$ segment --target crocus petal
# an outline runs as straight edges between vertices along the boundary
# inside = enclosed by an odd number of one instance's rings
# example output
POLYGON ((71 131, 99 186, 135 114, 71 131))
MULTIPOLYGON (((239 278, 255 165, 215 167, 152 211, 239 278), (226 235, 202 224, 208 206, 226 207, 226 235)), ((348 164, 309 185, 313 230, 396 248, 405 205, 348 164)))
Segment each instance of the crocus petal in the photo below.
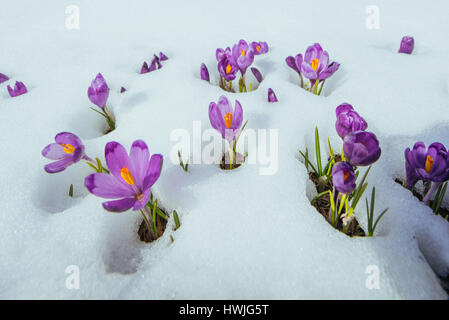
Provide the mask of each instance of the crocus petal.
POLYGON ((234 129, 239 129, 242 123, 243 119, 243 112, 242 107, 239 101, 237 99, 235 102, 235 109, 233 113, 233 119, 230 128, 236 130, 234 129))
POLYGON ((53 160, 60 160, 66 157, 67 153, 64 151, 64 147, 61 145, 57 143, 53 143, 48 145, 42 150, 42 155, 47 158, 53 160))
POLYGON ((316 80, 318 77, 316 72, 309 63, 308 63, 304 61, 301 66, 301 72, 307 79, 312 80, 316 80))
POLYGON ((73 163, 72 159, 69 157, 63 159, 46 165, 44 168, 47 173, 56 173, 60 172, 64 170, 73 163))
POLYGON ((128 210, 133 207, 134 203, 138 200, 135 198, 123 198, 123 199, 105 202, 102 203, 104 209, 108 211, 115 212, 123 212, 128 210))
POLYGON ((151 189, 149 188, 147 188, 140 197, 134 204, 133 206, 133 210, 135 211, 140 210, 148 203, 151 193, 151 189))
POLYGON ((273 90, 271 89, 273 88, 269 88, 268 91, 268 102, 278 102, 278 100, 273 90))
POLYGON ((336 109, 336 116, 338 117, 341 113, 346 112, 352 110, 354 110, 353 106, 347 103, 341 103, 336 109))
POLYGON ((203 63, 202 62, 200 69, 200 73, 201 79, 206 81, 209 82, 210 80, 209 72, 208 71, 207 66, 203 63))
POLYGON ((134 141, 130 150, 130 156, 129 154, 130 161, 132 165, 132 171, 135 181, 135 183, 138 187, 143 188, 143 183, 148 169, 149 159, 149 154, 150 156, 149 150, 146 144, 142 139, 134 141))
POLYGON ((151 157, 146 175, 144 181, 143 185, 143 189, 145 190, 149 188, 156 182, 160 175, 162 169, 163 161, 163 156, 160 154, 153 154, 151 157))
POLYGON ((252 66, 251 70, 257 81, 260 83, 263 81, 263 77, 259 70, 257 68, 253 67, 252 66))
POLYGON ((163 52, 160 52, 159 57, 161 61, 165 61, 169 59, 168 58, 163 52))
POLYGON ((295 62, 295 58, 293 56, 289 56, 286 58, 286 62, 288 66, 294 70, 299 73, 300 71, 297 67, 295 62))
POLYGON ((108 199, 115 199, 119 198, 135 196, 135 192, 130 186, 128 187, 124 184, 119 182, 115 177, 109 174, 103 173, 95 173, 91 174, 85 178, 84 184, 88 191, 97 196, 102 197, 108 199))
POLYGON ((121 171, 123 167, 128 167, 126 168, 131 169, 130 162, 128 155, 124 147, 117 142, 113 141, 106 144, 105 149, 105 157, 107 166, 110 171, 115 177, 117 179, 122 182, 126 184, 125 180, 121 177, 121 171))
POLYGON ((144 74, 149 72, 149 68, 147 62, 144 62, 141 68, 140 73, 140 74, 144 74))
POLYGON ((69 132, 61 132, 56 135, 55 138, 56 143, 61 144, 69 144, 75 147, 76 148, 82 145, 82 142, 80 138, 74 134, 69 132))
POLYGON ((0 84, 10 79, 9 78, 9 77, 1 73, 0 74, 0 84))

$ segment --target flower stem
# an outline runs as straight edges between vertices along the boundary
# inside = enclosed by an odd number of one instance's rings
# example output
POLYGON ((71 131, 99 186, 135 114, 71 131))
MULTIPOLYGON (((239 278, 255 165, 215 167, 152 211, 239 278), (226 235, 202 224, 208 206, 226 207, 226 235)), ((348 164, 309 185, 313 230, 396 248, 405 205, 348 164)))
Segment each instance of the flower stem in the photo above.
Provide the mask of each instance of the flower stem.
POLYGON ((144 206, 142 211, 141 209, 140 211, 147 225, 148 230, 153 240, 157 239, 157 237, 154 231, 153 226, 149 221, 147 217, 147 213, 150 216, 152 216, 152 213, 148 211, 147 206, 144 206))
POLYGON ((430 198, 434 191, 438 188, 441 183, 442 182, 432 182, 432 186, 431 187, 425 196, 422 201, 423 201, 424 204, 428 205, 430 201, 430 198))
POLYGON ((234 169, 233 168, 234 156, 234 151, 231 143, 229 148, 230 162, 230 170, 234 169))

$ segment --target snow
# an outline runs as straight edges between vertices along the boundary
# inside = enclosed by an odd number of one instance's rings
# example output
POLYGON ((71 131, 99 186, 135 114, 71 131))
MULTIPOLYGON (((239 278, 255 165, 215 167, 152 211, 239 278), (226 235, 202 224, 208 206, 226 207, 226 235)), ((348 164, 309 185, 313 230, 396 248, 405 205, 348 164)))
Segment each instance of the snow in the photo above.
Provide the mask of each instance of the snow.
MULTIPOLYGON (((112 2, 107 0, 32 2, 24 0, 4 2, 0 12, 1 70, 12 79, 0 85, 0 138, 3 157, 0 169, 0 298, 15 299, 144 299, 448 299, 435 274, 449 275, 449 223, 418 202, 411 193, 393 181, 395 177, 405 177, 403 151, 420 139, 427 144, 437 140, 448 146, 449 66, 443 63, 449 55, 447 12, 447 2, 378 1, 380 30, 368 30, 365 25, 367 1, 319 1, 226 1, 226 7, 210 1, 150 1, 112 2), (311 195, 306 169, 298 159, 298 150, 313 147, 313 130, 317 124, 324 144, 328 135, 335 149, 342 147, 334 128, 336 105, 349 101, 368 122, 370 130, 378 135, 383 153, 369 175, 370 187, 376 185, 377 210, 389 207, 373 238, 350 238, 332 228, 308 202, 311 195), (59 174, 47 175, 42 166, 48 162, 39 153, 61 131, 73 132, 81 137, 90 156, 103 158, 105 143, 116 140, 128 148, 135 139, 145 139, 152 153, 162 153, 166 159, 161 176, 152 191, 167 211, 178 210, 182 227, 174 233, 171 220, 163 237, 153 244, 139 242, 136 232, 141 219, 137 212, 114 214, 102 210, 101 199, 87 193, 82 179, 92 171, 82 162, 59 174), (260 175, 259 164, 246 164, 233 171, 222 171, 217 165, 193 164, 188 174, 169 160, 175 142, 169 139, 173 130, 184 129, 192 134, 194 121, 201 121, 203 131, 210 128, 207 105, 224 94, 241 102, 249 129, 278 129, 278 171, 272 175, 260 175), (266 79, 255 92, 230 94, 199 79, 200 64, 205 62, 216 85, 215 48, 229 46, 242 38, 251 41, 268 41, 270 53, 256 57, 255 63, 266 79), (332 59, 341 63, 341 68, 326 84, 320 98, 299 88, 297 76, 286 66, 284 57, 302 52, 313 42, 320 42, 332 59), (91 110, 86 89, 99 71, 103 74, 112 92, 108 104, 117 118, 117 129, 104 136, 105 121, 91 110), (161 51, 169 57, 160 70, 139 76, 142 63, 161 51), (65 9, 70 3, 80 7, 80 30, 67 30, 65 9), (80 284, 78 291, 66 288, 67 266, 79 266, 80 284), (415 50, 412 55, 396 54, 403 34, 415 36, 415 50), (23 80, 30 92, 11 100, 5 86, 23 80), (368 288, 371 266, 379 270, 379 289, 368 288), (274 88, 279 103, 266 102, 268 88, 274 88), (67 197, 69 184, 74 183, 75 198, 67 197), (128 92, 119 94, 122 85, 128 92)), ((362 225, 367 225, 363 204, 356 213, 362 225)))

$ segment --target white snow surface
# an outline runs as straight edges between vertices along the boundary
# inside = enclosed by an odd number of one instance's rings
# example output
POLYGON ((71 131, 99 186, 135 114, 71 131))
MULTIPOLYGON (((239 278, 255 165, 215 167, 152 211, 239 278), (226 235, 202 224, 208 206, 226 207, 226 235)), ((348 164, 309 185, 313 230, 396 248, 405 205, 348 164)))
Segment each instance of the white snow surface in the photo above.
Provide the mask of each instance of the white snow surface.
MULTIPOLYGON (((403 151, 417 141, 449 143, 449 65, 445 62, 449 56, 447 1, 225 1, 67 1, 3 1, 0 12, 0 71, 12 79, 0 85, 0 144, 2 152, 0 171, 0 299, 389 299, 448 299, 436 275, 449 275, 449 223, 432 212, 393 180, 405 176, 403 151), (377 212, 389 207, 373 238, 350 238, 331 227, 310 204, 307 171, 298 158, 298 149, 313 148, 313 127, 318 126, 324 144, 328 136, 337 151, 342 143, 335 131, 335 107, 349 101, 369 124, 369 130, 377 134, 383 152, 367 179, 377 192, 377 212), (178 210, 182 226, 174 233, 171 220, 163 237, 151 245, 140 242, 136 236, 141 217, 137 211, 115 214, 102 210, 102 199, 89 194, 82 183, 91 170, 81 162, 58 174, 48 175, 42 168, 49 161, 41 156, 40 151, 61 131, 75 132, 85 143, 88 156, 104 158, 104 145, 111 140, 121 142, 128 150, 133 140, 144 139, 153 153, 163 153, 165 160, 161 176, 152 190, 166 211, 178 210), (193 121, 201 121, 203 130, 209 129, 208 106, 222 95, 241 102, 249 129, 279 129, 279 168, 275 175, 259 175, 259 166, 246 164, 234 171, 222 171, 217 165, 191 165, 189 174, 168 159, 175 142, 169 140, 171 131, 182 128, 192 132, 193 121), (235 44, 239 39, 268 41, 270 52, 254 59, 265 78, 257 91, 231 94, 199 78, 200 63, 205 62, 216 84, 215 48, 235 44), (285 57, 302 52, 316 41, 341 65, 319 97, 299 88, 296 74, 285 64, 285 57), (104 136, 105 121, 91 110, 86 90, 98 72, 103 74, 111 90, 109 104, 117 119, 117 129, 104 136), (143 75, 137 74, 143 62, 161 51, 169 57, 162 69, 143 75), (65 28, 65 7, 74 4, 80 7, 80 31, 65 28), (80 267, 80 289, 70 291, 66 286, 66 267, 72 265, 80 267), (380 30, 366 29, 366 6, 375 4, 379 8, 380 30), (410 55, 396 53, 403 35, 415 36, 415 51, 410 55), (30 92, 10 99, 5 86, 23 80, 30 92), (379 268, 379 289, 369 289, 366 285, 371 264, 379 268), (280 102, 267 103, 267 89, 272 87, 280 102), (67 197, 69 184, 74 183, 75 198, 67 197), (120 95, 121 85, 129 91, 120 95)), ((362 226, 366 226, 364 202, 356 212, 362 226)))

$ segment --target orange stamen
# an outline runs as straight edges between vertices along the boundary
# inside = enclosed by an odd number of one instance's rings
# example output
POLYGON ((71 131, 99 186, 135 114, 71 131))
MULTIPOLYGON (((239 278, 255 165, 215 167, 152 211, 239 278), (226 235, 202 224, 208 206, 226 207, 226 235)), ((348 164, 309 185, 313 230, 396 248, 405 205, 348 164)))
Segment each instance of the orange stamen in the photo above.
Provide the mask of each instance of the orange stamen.
POLYGON ((232 115, 231 113, 227 113, 224 117, 225 124, 227 128, 230 128, 232 121, 232 115))
POLYGON ((137 194, 137 199, 138 201, 142 201, 143 197, 143 194, 139 194, 138 196, 137 194))
POLYGON ((319 59, 316 59, 316 58, 312 60, 312 68, 316 71, 317 71, 319 64, 319 59))
POLYGON ((232 68, 230 64, 228 64, 226 68, 226 74, 229 74, 231 72, 232 68))
POLYGON ((350 177, 350 173, 348 172, 344 172, 344 181, 345 181, 350 177))
POLYGON ((132 175, 127 167, 123 167, 120 171, 121 176, 126 183, 130 185, 134 185, 135 184, 134 179, 132 175))
POLYGON ((425 164, 425 171, 429 174, 432 169, 434 160, 432 159, 430 155, 427 155, 426 161, 425 164))
POLYGON ((69 144, 60 143, 62 144, 60 145, 64 147, 64 152, 68 154, 72 154, 75 150, 75 147, 73 145, 69 144))
POLYGON ((239 49, 241 50, 241 54, 242 56, 246 55, 246 53, 243 49, 239 49))
POLYGON ((256 48, 257 51, 260 52, 261 47, 259 44, 256 48))

